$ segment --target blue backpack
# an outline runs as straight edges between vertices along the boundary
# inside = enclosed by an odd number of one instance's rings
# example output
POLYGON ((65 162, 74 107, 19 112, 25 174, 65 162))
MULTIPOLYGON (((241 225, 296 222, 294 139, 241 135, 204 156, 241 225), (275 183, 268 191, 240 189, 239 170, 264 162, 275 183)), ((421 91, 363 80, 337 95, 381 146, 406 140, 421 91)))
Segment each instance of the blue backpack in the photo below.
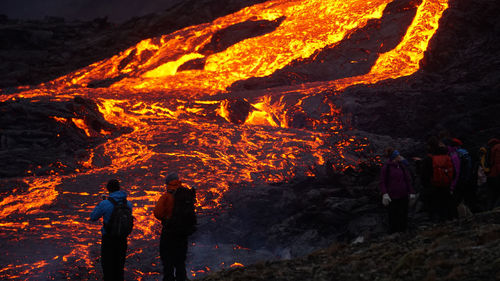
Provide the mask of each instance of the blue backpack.
POLYGON ((463 149, 464 148, 460 148, 456 150, 460 160, 460 168, 459 181, 462 182, 468 182, 472 177, 472 163, 470 155, 467 150, 463 149))

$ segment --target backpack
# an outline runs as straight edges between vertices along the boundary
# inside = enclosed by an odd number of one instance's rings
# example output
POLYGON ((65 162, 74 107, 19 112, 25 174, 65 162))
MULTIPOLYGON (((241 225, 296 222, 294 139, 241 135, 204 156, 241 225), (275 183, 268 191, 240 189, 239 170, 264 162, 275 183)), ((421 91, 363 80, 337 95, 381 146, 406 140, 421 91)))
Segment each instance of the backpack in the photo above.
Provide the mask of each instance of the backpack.
POLYGON ((197 220, 195 211, 196 193, 196 189, 189 189, 184 187, 180 187, 175 190, 174 195, 174 205, 171 218, 167 220, 164 224, 165 229, 167 233, 177 235, 184 236, 188 236, 195 232, 196 228, 197 220))
POLYGON ((432 161, 432 165, 433 171, 431 180, 431 184, 436 187, 443 188, 449 188, 453 180, 453 174, 454 168, 453 164, 449 155, 431 155, 432 161))
POLYGON ((126 201, 117 202, 112 198, 107 198, 114 206, 113 211, 109 220, 107 224, 104 225, 105 230, 107 235, 115 237, 127 237, 131 232, 133 228, 133 223, 134 217, 133 217, 131 208, 127 205, 126 201))

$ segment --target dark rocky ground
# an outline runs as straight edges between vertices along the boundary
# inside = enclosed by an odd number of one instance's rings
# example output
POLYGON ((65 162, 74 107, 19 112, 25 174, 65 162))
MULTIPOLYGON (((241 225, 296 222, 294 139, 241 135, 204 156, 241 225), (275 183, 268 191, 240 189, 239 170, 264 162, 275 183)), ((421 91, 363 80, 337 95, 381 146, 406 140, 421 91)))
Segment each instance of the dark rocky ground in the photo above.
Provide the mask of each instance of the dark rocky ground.
POLYGON ((51 173, 72 172, 83 167, 77 163, 88 158, 88 149, 124 133, 130 132, 130 128, 121 128, 107 122, 102 115, 94 101, 77 97, 70 101, 33 101, 29 99, 19 99, 0 103, 0 160, 0 178, 28 175, 42 175, 51 173), (88 134, 82 129, 76 126, 72 119, 82 120, 88 128, 88 134))
POLYGON ((414 75, 392 81, 385 81, 373 86, 356 86, 346 89, 338 100, 344 111, 352 116, 352 125, 356 128, 377 134, 425 140, 430 134, 435 134, 445 128, 460 139, 474 152, 479 145, 484 145, 490 137, 500 137, 500 24, 496 19, 500 13, 500 4, 496 1, 477 1, 461 0, 451 1, 450 7, 444 14, 440 23, 440 28, 432 39, 421 63, 421 70, 414 75))
POLYGON ((380 203, 376 182, 378 166, 367 167, 361 172, 354 171, 337 173, 332 170, 325 169, 325 174, 320 177, 298 178, 286 183, 260 186, 252 188, 245 187, 233 188, 224 195, 224 203, 231 207, 215 216, 215 220, 208 222, 200 228, 199 236, 214 236, 220 241, 225 241, 253 249, 265 249, 274 253, 280 258, 286 258, 302 256, 316 249, 330 245, 334 241, 351 241, 359 237, 367 238, 381 235, 386 233, 385 219, 385 212, 380 203))
POLYGON ((443 224, 421 227, 414 233, 388 235, 382 238, 352 243, 336 243, 327 248, 312 253, 303 257, 289 260, 261 262, 244 268, 232 269, 212 274, 201 279, 207 281, 223 280, 227 281, 234 280, 242 281, 247 280, 316 280, 462 280, 485 280, 500 280, 500 208, 493 211, 479 214, 472 217, 443 224))

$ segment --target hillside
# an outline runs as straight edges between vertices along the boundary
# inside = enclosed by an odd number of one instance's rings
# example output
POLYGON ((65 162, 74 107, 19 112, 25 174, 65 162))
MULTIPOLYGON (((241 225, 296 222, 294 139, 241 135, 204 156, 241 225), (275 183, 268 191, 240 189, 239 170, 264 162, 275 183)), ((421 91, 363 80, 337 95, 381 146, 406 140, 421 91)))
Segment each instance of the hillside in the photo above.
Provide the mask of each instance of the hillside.
POLYGON ((424 280, 429 281, 434 280, 487 281, 500 279, 500 208, 490 212, 482 213, 466 219, 458 220, 440 225, 434 225, 419 228, 416 233, 396 234, 362 242, 344 243, 336 243, 326 249, 320 250, 301 258, 279 261, 259 263, 242 268, 227 270, 209 275, 199 280, 206 281, 284 280, 288 281, 301 280, 329 281, 334 280, 424 280))

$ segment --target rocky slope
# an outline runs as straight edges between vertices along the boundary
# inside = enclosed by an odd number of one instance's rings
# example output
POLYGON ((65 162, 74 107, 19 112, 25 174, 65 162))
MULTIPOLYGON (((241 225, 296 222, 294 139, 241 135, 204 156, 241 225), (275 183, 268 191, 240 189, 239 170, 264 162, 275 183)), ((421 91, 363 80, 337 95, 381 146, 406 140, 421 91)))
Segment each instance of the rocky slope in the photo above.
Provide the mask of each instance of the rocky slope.
POLYGON ((107 122, 102 115, 94 101, 78 97, 73 100, 62 102, 46 100, 42 101, 34 101, 27 99, 11 100, 0 104, 0 160, 0 178, 27 175, 40 175, 58 172, 72 172, 76 169, 83 169, 77 162, 84 161, 88 158, 88 149, 124 133, 130 132, 129 128, 121 128, 107 122), (76 126, 79 121, 80 127, 76 126))
POLYGON ((470 149, 476 150, 477 146, 482 145, 491 137, 498 137, 500 133, 500 60, 500 25, 496 19, 496 15, 500 14, 500 5, 497 1, 485 0, 477 1, 461 0, 451 2, 440 23, 440 28, 431 41, 421 65, 421 70, 414 75, 392 81, 385 81, 373 86, 357 86, 349 88, 339 96, 337 102, 350 117, 353 127, 381 135, 397 137, 408 137, 422 140, 431 134, 435 134, 442 129, 446 129, 463 140, 470 149))
MULTIPOLYGON (((479 144, 483 144, 491 137, 499 135, 500 131, 500 45, 500 24, 497 20, 500 10, 500 2, 492 0, 452 0, 440 21, 440 27, 432 39, 421 63, 421 69, 414 75, 393 80, 383 81, 374 85, 359 85, 350 87, 340 93, 322 93, 331 97, 347 117, 346 123, 357 129, 380 135, 395 137, 408 137, 423 141, 431 134, 447 129, 455 136, 462 138, 466 145, 475 149, 479 144)), ((232 85, 232 90, 259 89, 318 81, 323 81, 367 73, 377 57, 377 52, 386 52, 383 48, 375 52, 370 51, 381 45, 389 49, 397 43, 389 40, 386 36, 395 24, 403 29, 408 25, 408 15, 415 12, 414 6, 416 1, 393 1, 387 6, 381 19, 373 20, 362 29, 354 33, 338 44, 324 48, 313 55, 310 59, 298 60, 269 76, 239 81, 232 85), (352 64, 353 59, 359 62, 352 64)))
POLYGON ((347 243, 336 243, 327 248, 297 259, 269 262, 263 262, 242 268, 233 269, 211 274, 199 280, 208 281, 222 280, 227 281, 236 280, 240 281, 249 280, 313 280, 318 281, 325 280, 465 280, 500 280, 500 208, 489 212, 480 214, 461 220, 454 221, 446 224, 419 228, 415 235, 411 234, 396 234, 363 242, 347 243))

